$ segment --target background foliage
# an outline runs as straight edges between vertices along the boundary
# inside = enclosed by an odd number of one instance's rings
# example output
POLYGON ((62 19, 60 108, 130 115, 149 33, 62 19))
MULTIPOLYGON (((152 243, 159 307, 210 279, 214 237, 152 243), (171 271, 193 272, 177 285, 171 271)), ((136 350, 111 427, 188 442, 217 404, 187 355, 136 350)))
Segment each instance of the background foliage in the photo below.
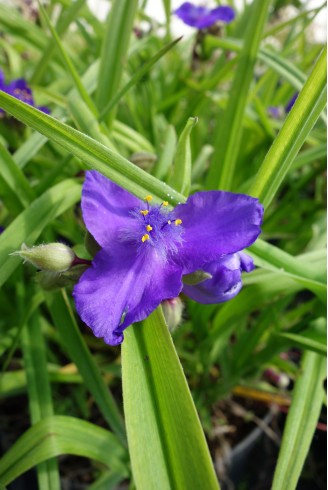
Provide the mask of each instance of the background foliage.
MULTIPOLYGON (((163 1, 167 18, 163 27, 145 14, 143 1, 114 0, 107 21, 101 23, 83 0, 52 0, 43 7, 1 5, 0 28, 0 65, 8 81, 24 76, 32 88, 37 102, 51 108, 51 117, 0 91, 0 105, 6 112, 0 118, 0 224, 5 228, 0 237, 1 329, 0 346, 1 364, 0 390, 4 432, 0 470, 0 483, 4 487, 35 466, 39 489, 58 489, 70 480, 93 490, 121 488, 218 488, 202 427, 222 486, 227 480, 227 470, 221 471, 225 452, 241 440, 248 421, 261 419, 263 414, 288 412, 281 442, 278 430, 264 426, 280 449, 274 477, 269 471, 263 484, 278 490, 296 488, 320 416, 324 395, 326 343, 325 298, 325 198, 326 118, 325 114, 326 54, 321 44, 310 39, 315 17, 323 6, 309 11, 300 2, 255 0, 238 11, 235 22, 175 41, 170 30, 171 8, 169 0, 163 1), (173 343, 160 309, 142 324, 128 329, 122 349, 108 347, 81 324, 74 311, 70 288, 49 293, 41 289, 34 270, 9 254, 26 244, 63 241, 73 246, 78 255, 89 258, 83 244, 85 231, 79 206, 84 169, 94 168, 141 198, 149 193, 174 205, 196 190, 218 188, 255 195, 266 205, 262 237, 249 251, 259 269, 244 278, 244 290, 228 304, 204 306, 183 298, 185 309, 180 327, 172 335, 173 343), (289 114, 285 108, 294 92, 301 92, 289 114), (79 472, 74 475, 74 459, 62 455, 78 455, 79 472), (290 18, 287 7, 296 6, 290 18)), ((247 470, 237 476, 249 485, 247 470)), ((320 458, 313 471, 320 474, 320 458)))

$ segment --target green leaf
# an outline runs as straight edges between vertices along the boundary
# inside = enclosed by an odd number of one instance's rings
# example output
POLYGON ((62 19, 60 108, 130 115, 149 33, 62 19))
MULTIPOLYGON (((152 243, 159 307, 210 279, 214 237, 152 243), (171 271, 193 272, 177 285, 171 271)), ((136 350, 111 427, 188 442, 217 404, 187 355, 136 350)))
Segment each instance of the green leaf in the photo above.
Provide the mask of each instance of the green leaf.
POLYGON ((116 151, 113 142, 103 133, 100 125, 97 118, 84 101, 77 96, 69 97, 68 103, 68 107, 77 126, 79 128, 86 134, 98 141, 104 145, 111 148, 116 151))
POLYGON ((256 265, 273 270, 282 271, 284 275, 294 279, 315 294, 325 303, 327 298, 327 290, 325 278, 325 258, 323 255, 321 263, 319 266, 314 267, 311 263, 304 260, 302 258, 294 257, 280 249, 260 239, 259 239, 249 249, 254 257, 256 258, 256 265))
POLYGON ((56 456, 68 454, 90 458, 100 462, 111 468, 120 470, 122 474, 128 476, 125 467, 126 453, 113 434, 108 431, 88 422, 67 416, 52 416, 42 420, 26 431, 2 458, 0 462, 0 485, 6 486, 20 475, 36 465, 56 456))
POLYGON ((11 190, 15 192, 23 207, 28 206, 34 197, 34 193, 28 181, 23 173, 17 165, 10 154, 6 149, 0 142, 0 173, 3 178, 11 190))
POLYGON ((289 341, 292 346, 297 346, 303 349, 310 350, 322 355, 326 356, 327 354, 326 335, 322 336, 320 340, 311 338, 302 334, 282 333, 278 336, 289 341))
POLYGON ((148 488, 184 490, 194 488, 218 489, 218 484, 205 439, 190 392, 161 311, 157 309, 152 315, 141 324, 136 324, 125 331, 125 340, 122 346, 122 371, 124 408, 132 468, 137 488, 144 489, 148 488))
MULTIPOLYGON (((73 1, 69 7, 60 18, 56 26, 56 30, 59 36, 63 36, 69 27, 72 22, 76 19, 78 13, 81 8, 85 4, 86 0, 77 0, 73 1)), ((56 47, 54 40, 50 39, 46 47, 40 60, 36 65, 32 76, 30 80, 31 84, 37 83, 41 78, 48 64, 51 59, 56 47)))
POLYGON ((218 356, 226 349, 228 340, 235 328, 236 323, 240 323, 243 319, 253 311, 266 307, 283 295, 293 294, 303 289, 302 286, 297 283, 284 274, 277 272, 269 272, 262 270, 257 270, 252 273, 249 278, 247 276, 243 278, 244 287, 237 297, 230 301, 223 304, 214 318, 212 328, 208 336, 203 342, 203 347, 207 354, 208 362, 217 362, 218 356))
POLYGON ((188 197, 191 183, 191 165, 192 167, 191 159, 190 136, 192 129, 198 123, 198 118, 194 117, 190 117, 187 122, 186 125, 179 138, 173 167, 171 169, 171 176, 169 180, 169 184, 186 197, 188 197))
POLYGON ((214 153, 212 159, 212 164, 208 174, 207 184, 208 188, 218 188, 224 190, 230 190, 232 183, 243 131, 243 126, 242 122, 245 110, 249 90, 253 77, 253 71, 264 27, 267 17, 270 0, 255 0, 251 6, 249 14, 244 46, 239 56, 238 64, 229 99, 224 115, 220 120, 216 130, 215 138, 214 153))
POLYGON ((29 21, 24 18, 18 10, 3 4, 1 6, 0 26, 2 26, 5 31, 20 38, 25 43, 29 45, 42 51, 45 49, 47 41, 46 37, 44 33, 40 27, 35 23, 29 21))
POLYGON ((280 186, 293 163, 296 156, 321 113, 326 104, 326 49, 324 49, 321 54, 308 79, 300 93, 292 109, 289 113, 279 133, 266 156, 250 190, 250 194, 259 198, 265 207, 269 205, 280 186))
MULTIPOLYGON (((137 0, 113 0, 108 18, 105 36, 102 47, 101 59, 99 72, 97 96, 97 105, 99 109, 107 106, 108 102, 113 99, 119 88, 120 83, 133 25, 134 18, 137 6, 137 0)), ((110 115, 112 121, 112 112, 110 115)))
POLYGON ((163 0, 163 5, 165 13, 166 23, 166 37, 169 38, 170 36, 170 20, 171 22, 172 13, 171 0, 163 0))
POLYGON ((315 146, 312 148, 307 149, 299 153, 295 159, 293 165, 293 170, 300 168, 306 165, 306 164, 310 164, 320 159, 326 159, 327 155, 327 144, 323 143, 318 146, 315 146))
POLYGON ((146 74, 155 63, 178 43, 182 39, 180 37, 165 46, 160 50, 151 58, 140 67, 130 80, 119 92, 114 95, 113 99, 109 101, 106 107, 101 111, 99 119, 103 120, 107 115, 118 103, 123 96, 146 74))
MULTIPOLYGON (((306 75, 292 63, 280 55, 269 49, 260 47, 257 53, 257 59, 264 63, 292 85, 298 92, 302 87, 306 80, 306 75)), ((214 47, 218 47, 230 51, 241 52, 243 48, 243 44, 241 40, 226 38, 220 38, 209 35, 205 39, 205 45, 206 49, 210 49, 214 47)))
POLYGON ((121 472, 123 471, 114 471, 108 470, 92 484, 88 486, 88 490, 116 490, 120 487, 118 485, 125 477, 125 475, 121 472))
MULTIPOLYGON (((46 353, 44 341, 41 331, 39 315, 34 313, 28 323, 23 330, 21 336, 28 392, 31 421, 33 425, 45 418, 53 415, 53 410, 50 384, 47 370, 46 353)), ((59 477, 58 464, 56 459, 50 459, 37 465, 37 471, 39 487, 45 490, 53 490, 60 489, 60 481, 59 477)))
POLYGON ((105 383, 97 366, 78 328, 65 291, 61 291, 45 294, 47 304, 55 325, 58 329, 63 346, 66 348, 70 356, 78 368, 83 378, 85 384, 93 396, 106 421, 124 444, 126 440, 125 431, 123 420, 115 401, 110 391, 105 383))
POLYGON ((69 179, 63 181, 50 189, 38 198, 10 224, 0 236, 0 285, 2 285, 21 262, 19 257, 8 256, 10 253, 19 250, 24 241, 30 246, 37 240, 45 226, 72 206, 79 201, 81 193, 81 185, 74 181, 69 179))
POLYGON ((310 16, 310 14, 314 14, 311 19, 312 21, 318 12, 327 6, 325 1, 321 6, 311 9, 303 11, 287 20, 274 25, 267 30, 265 32, 265 37, 273 36, 277 34, 281 30, 291 26, 291 25, 296 23, 301 19, 305 17, 307 17, 306 18, 310 16))
POLYGON ((324 391, 323 384, 326 374, 326 365, 325 360, 322 356, 312 352, 303 353, 302 372, 295 385, 292 402, 287 418, 273 483, 272 490, 294 490, 296 486, 315 431, 317 422, 320 414, 324 396, 324 391))
POLYGON ((149 193, 161 200, 166 200, 174 204, 185 201, 184 196, 173 189, 165 185, 149 174, 137 167, 117 153, 78 131, 1 91, 0 92, 0 106, 29 126, 45 135, 51 140, 56 142, 84 162, 86 167, 93 168, 99 171, 108 178, 125 188, 138 197, 142 199, 149 193))
POLYGON ((163 179, 167 175, 168 171, 171 166, 173 162, 176 149, 177 137, 175 129, 172 125, 168 125, 165 132, 164 139, 163 147, 160 155, 158 160, 155 165, 153 172, 154 176, 159 179, 163 179))
POLYGON ((66 67, 67 71, 71 77, 76 88, 81 97, 91 110, 95 113, 96 109, 94 104, 82 82, 71 60, 63 46, 57 33, 54 27, 53 27, 45 9, 40 1, 38 0, 39 9, 44 20, 52 35, 55 44, 62 58, 63 62, 66 67))
POLYGON ((311 350, 318 353, 326 356, 327 352, 327 323, 326 318, 320 317, 322 318, 318 318, 309 324, 308 328, 299 332, 294 332, 294 331, 283 333, 277 334, 281 337, 290 341, 291 345, 295 345, 305 349, 311 350))
MULTIPOLYGON (((2 399, 13 396, 17 396, 18 394, 25 393, 27 388, 26 371, 24 370, 17 370, 5 372, 0 375, 0 398, 2 399)), ((58 368, 55 370, 48 367, 48 373, 49 379, 52 383, 77 384, 82 384, 83 380, 79 374, 64 373, 58 368)))

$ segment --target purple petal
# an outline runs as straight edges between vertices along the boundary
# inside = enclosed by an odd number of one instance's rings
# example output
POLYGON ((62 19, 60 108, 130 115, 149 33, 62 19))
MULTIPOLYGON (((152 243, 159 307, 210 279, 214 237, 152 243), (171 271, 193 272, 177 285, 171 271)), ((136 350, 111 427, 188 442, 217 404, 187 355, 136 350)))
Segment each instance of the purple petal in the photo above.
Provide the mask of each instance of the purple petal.
POLYGON ((27 84, 27 82, 23 79, 16 79, 18 80, 14 80, 8 84, 7 88, 7 92, 15 97, 20 100, 28 104, 33 105, 34 105, 34 99, 33 101, 32 91, 27 84))
POLYGON ((233 8, 229 6, 220 6, 212 10, 212 15, 216 16, 216 21, 214 22, 220 21, 225 23, 229 23, 233 21, 235 17, 235 12, 233 8))
POLYGON ((0 68, 0 90, 1 90, 5 91, 4 90, 6 84, 5 83, 5 78, 4 73, 0 68))
POLYGON ((26 90, 31 93, 31 90, 28 85, 25 79, 23 78, 19 78, 21 79, 17 79, 10 82, 9 85, 12 89, 26 90))
POLYGON ((184 23, 192 27, 195 27, 199 29, 207 28, 219 21, 227 23, 232 21, 235 16, 234 10, 228 6, 221 6, 214 9, 210 9, 202 6, 196 6, 189 2, 185 2, 174 12, 184 23))
POLYGON ((119 230, 126 229, 135 226, 135 219, 131 216, 131 212, 143 202, 141 201, 128 192, 112 182, 96 171, 87 171, 82 193, 82 200, 81 204, 84 222, 88 230, 94 237, 99 244, 104 247, 108 246, 111 242, 119 240, 119 230))
POLYGON ((108 250, 102 249, 95 257, 91 267, 84 273, 75 287, 73 293, 77 310, 81 318, 93 331, 95 336, 104 338, 105 342, 111 345, 120 344, 123 340, 123 330, 132 323, 143 320, 164 300, 178 295, 182 287, 181 279, 182 271, 178 266, 166 263, 154 253, 136 255, 134 250, 123 245, 117 245, 108 250))
POLYGON ((298 92, 294 94, 288 102, 285 107, 285 112, 288 113, 289 113, 293 106, 296 101, 297 98, 299 94, 298 95, 298 92))
POLYGON ((231 299, 237 295, 242 287, 241 272, 244 270, 248 272, 254 268, 252 259, 244 253, 235 253, 237 254, 227 255, 222 257, 218 260, 210 263, 203 267, 203 270, 211 274, 212 278, 205 281, 195 286, 189 286, 185 285, 182 292, 199 303, 209 304, 225 302, 231 299))
POLYGON ((273 106, 269 106, 268 109, 268 113, 275 119, 279 119, 281 115, 281 111, 279 107, 273 106))
POLYGON ((35 106, 37 109, 49 115, 51 112, 49 108, 45 106, 35 106))
POLYGON ((239 252, 238 255, 239 255, 241 267, 242 271, 249 272, 253 271, 255 268, 255 266, 252 257, 249 256, 243 252, 239 252))
POLYGON ((176 218, 182 219, 183 233, 183 242, 178 260, 184 265, 184 273, 192 272, 197 269, 202 268, 203 265, 216 260, 222 255, 231 254, 240 251, 249 246, 254 242, 261 232, 260 226, 262 222, 263 212, 263 207, 258 200, 250 196, 221 191, 209 191, 207 192, 199 192, 189 197, 186 204, 179 204, 174 211, 176 218))

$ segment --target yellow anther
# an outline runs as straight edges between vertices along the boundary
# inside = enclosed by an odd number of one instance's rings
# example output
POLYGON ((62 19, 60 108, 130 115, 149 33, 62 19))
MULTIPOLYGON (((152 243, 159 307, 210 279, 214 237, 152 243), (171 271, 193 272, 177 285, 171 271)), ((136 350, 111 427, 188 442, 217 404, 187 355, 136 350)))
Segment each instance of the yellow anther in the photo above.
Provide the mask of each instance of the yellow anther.
POLYGON ((146 229, 148 232, 149 232, 153 230, 152 226, 148 225, 147 224, 146 229))
POLYGON ((175 222, 176 227, 177 226, 181 224, 182 224, 182 220, 180 219, 176 219, 175 222))
POLYGON ((149 211, 147 210, 140 210, 140 213, 144 216, 148 215, 149 211))
POLYGON ((144 199, 145 201, 149 202, 153 199, 151 195, 147 195, 144 199))
POLYGON ((142 239, 141 239, 143 243, 151 238, 150 237, 148 234, 144 234, 142 237, 142 239))
POLYGON ((162 205, 164 206, 168 206, 169 202, 168 204, 168 201, 163 201, 162 205))

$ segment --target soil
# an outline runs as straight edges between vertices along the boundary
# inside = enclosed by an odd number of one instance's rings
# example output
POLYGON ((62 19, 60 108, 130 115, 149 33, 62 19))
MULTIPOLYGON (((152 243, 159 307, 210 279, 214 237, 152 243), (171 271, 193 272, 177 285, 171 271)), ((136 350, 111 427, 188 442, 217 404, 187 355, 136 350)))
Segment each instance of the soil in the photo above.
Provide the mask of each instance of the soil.
MULTIPOLYGON (((267 405, 252 400, 233 397, 229 400, 221 401, 213 407, 212 431, 208 442, 221 485, 221 490, 270 490, 277 459, 282 431, 285 423, 286 414, 276 409, 270 410, 267 405)), ((0 424, 1 436, 0 441, 2 454, 9 448, 30 425, 28 410, 28 401, 26 395, 20 395, 0 401, 0 424)), ((327 488, 326 475, 326 433, 324 429, 327 418, 323 418, 321 427, 316 432, 297 490, 323 490, 327 488)), ((63 490, 86 490, 99 474, 100 469, 92 462, 87 459, 73 456, 63 456, 59 458, 62 487, 63 490)), ((8 490, 34 490, 38 489, 35 470, 31 470, 16 480, 8 486, 8 490)), ((99 425, 106 426, 94 405, 91 412, 91 420, 99 425)))

